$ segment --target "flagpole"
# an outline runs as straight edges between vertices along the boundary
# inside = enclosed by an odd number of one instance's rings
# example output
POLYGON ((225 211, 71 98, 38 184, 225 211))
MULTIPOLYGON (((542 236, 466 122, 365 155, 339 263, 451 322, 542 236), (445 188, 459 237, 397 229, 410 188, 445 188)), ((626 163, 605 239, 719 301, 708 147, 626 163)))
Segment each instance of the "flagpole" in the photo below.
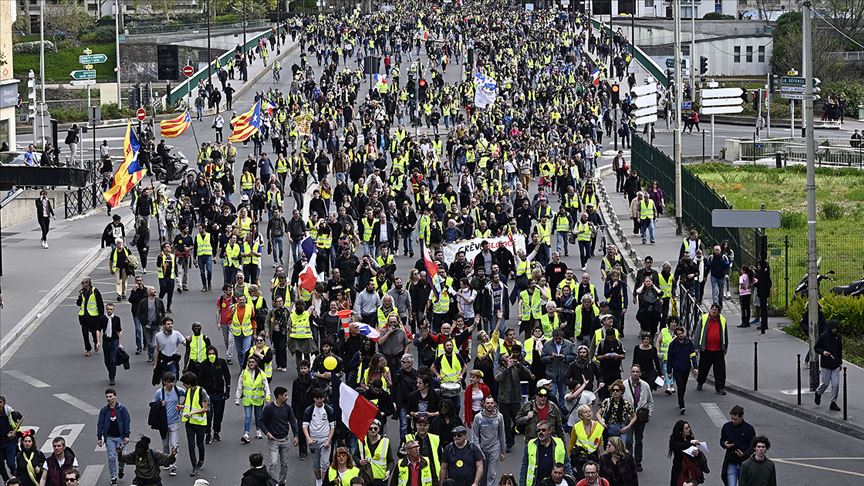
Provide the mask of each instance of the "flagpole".
MULTIPOLYGON (((192 129, 193 135, 195 141, 196 147, 196 151, 200 153, 200 145, 197 138, 197 135, 194 128, 194 122, 193 124, 191 120, 189 124, 192 129)), ((197 157, 196 155, 196 159, 197 161, 197 157)))
POLYGON ((156 201, 156 211, 157 229, 159 233, 160 247, 160 252, 162 251, 161 247, 164 242, 164 238, 162 232, 162 228, 161 221, 159 215, 159 209, 158 196, 154 187, 153 179, 151 176, 150 181, 151 192, 152 192, 154 196, 154 201, 156 201))

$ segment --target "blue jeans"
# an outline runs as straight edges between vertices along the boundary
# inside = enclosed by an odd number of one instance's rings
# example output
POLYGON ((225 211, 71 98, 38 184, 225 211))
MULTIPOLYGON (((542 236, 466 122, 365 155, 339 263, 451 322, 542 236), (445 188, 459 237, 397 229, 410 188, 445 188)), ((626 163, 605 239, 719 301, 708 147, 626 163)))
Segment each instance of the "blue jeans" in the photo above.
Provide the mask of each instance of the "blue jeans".
POLYGON ((242 368, 245 355, 251 347, 252 339, 252 335, 246 336, 239 335, 241 336, 234 335, 234 341, 235 347, 237 354, 237 361, 238 365, 242 368))
POLYGON ((371 242, 366 242, 362 243, 362 247, 364 252, 364 254, 369 254, 371 258, 375 258, 377 256, 377 252, 374 244, 370 241, 371 242))
POLYGON ((5 470, 8 466, 9 472, 12 476, 15 476, 16 470, 16 443, 13 441, 7 443, 0 447, 0 472, 0 477, 2 477, 3 481, 7 481, 10 477, 5 470), (5 461, 6 467, 1 463, 5 461))
POLYGON ((557 404, 560 410, 567 410, 564 397, 568 390, 565 383, 564 378, 559 380, 552 380, 552 387, 551 392, 553 397, 557 397, 557 404))
POLYGON ((727 467, 726 477, 727 481, 726 486, 738 486, 738 479, 740 475, 741 469, 741 464, 728 464, 727 467))
POLYGON ((557 232, 556 235, 556 251, 561 252, 563 246, 564 255, 569 255, 568 240, 568 233, 564 232, 557 232))
POLYGON ((202 287, 207 288, 211 286, 212 280, 212 264, 213 260, 212 256, 209 255, 205 256, 199 256, 197 257, 200 274, 202 283, 202 287))
POLYGON ((142 325, 138 317, 133 316, 135 335, 136 351, 142 351, 142 325))
POLYGON ((711 275, 712 295, 712 303, 718 303, 722 309, 725 279, 725 276, 719 278, 711 275))
POLYGON ((256 430, 258 429, 258 423, 259 419, 263 406, 256 406, 252 405, 246 406, 244 404, 244 433, 249 434, 250 432, 253 413, 255 418, 256 430))
POLYGON ((125 447, 122 437, 105 437, 105 444, 108 461, 108 466, 110 478, 117 478, 118 472, 117 449, 124 449, 125 447))
POLYGON ((648 231, 651 243, 655 241, 654 233, 654 229, 655 227, 653 219, 642 219, 641 222, 641 238, 644 244, 646 240, 646 230, 648 231))
POLYGON ((404 437, 408 434, 409 417, 408 413, 409 413, 407 406, 402 406, 399 411, 399 420, 400 424, 399 428, 400 432, 400 442, 404 441, 404 437))
POLYGON ((271 247, 273 262, 277 264, 282 262, 283 252, 283 239, 282 235, 277 237, 273 237, 271 241, 271 247))

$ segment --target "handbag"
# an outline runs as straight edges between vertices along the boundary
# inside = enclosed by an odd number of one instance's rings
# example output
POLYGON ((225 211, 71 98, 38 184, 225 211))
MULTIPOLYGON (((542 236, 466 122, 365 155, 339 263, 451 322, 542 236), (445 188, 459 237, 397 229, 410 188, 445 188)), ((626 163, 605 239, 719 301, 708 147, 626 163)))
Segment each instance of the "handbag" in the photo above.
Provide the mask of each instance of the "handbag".
POLYGON ((148 425, 153 429, 161 431, 166 431, 168 427, 167 418, 167 411, 165 407, 162 403, 164 399, 164 387, 161 392, 162 394, 162 400, 155 400, 149 404, 148 425))
POLYGON ((134 274, 137 268, 139 263, 137 258, 131 252, 127 252, 127 272, 130 274, 134 274))
POLYGON ((636 412, 637 421, 641 423, 646 423, 650 421, 650 417, 649 410, 646 408, 639 408, 636 412))

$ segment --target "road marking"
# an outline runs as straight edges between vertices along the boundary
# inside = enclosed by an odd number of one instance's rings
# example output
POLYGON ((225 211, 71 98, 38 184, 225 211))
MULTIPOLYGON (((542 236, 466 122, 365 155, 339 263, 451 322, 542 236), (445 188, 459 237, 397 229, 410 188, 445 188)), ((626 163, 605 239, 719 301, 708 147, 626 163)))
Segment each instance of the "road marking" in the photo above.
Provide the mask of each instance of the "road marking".
POLYGON ((36 388, 45 388, 50 387, 50 385, 38 379, 17 370, 6 370, 5 373, 18 379, 36 388))
POLYGON ((782 463, 826 471, 855 476, 864 478, 864 473, 862 473, 827 467, 803 463, 800 462, 782 459, 770 458, 776 463, 782 463))
POLYGON ((52 453, 52 440, 58 437, 62 437, 65 441, 67 447, 72 447, 83 430, 86 424, 61 424, 52 429, 41 449, 43 453, 52 453))
POLYGON ((864 457, 806 457, 802 458, 800 457, 796 457, 784 458, 776 459, 772 457, 772 460, 798 461, 810 461, 829 460, 833 461, 844 460, 864 460, 864 457))
POLYGON ((716 403, 704 403, 699 403, 703 408, 711 421, 713 422, 716 427, 721 428, 727 421, 727 419, 716 403))
POLYGON ((54 394, 55 397, 67 403, 72 406, 81 410, 90 415, 97 416, 100 410, 83 401, 71 395, 64 393, 59 394, 54 394))
MULTIPOLYGON (((791 389, 787 390, 780 390, 780 394, 781 393, 785 395, 797 395, 798 391, 797 389, 791 389)), ((801 391, 802 395, 810 394, 814 394, 815 392, 816 391, 811 391, 808 389, 802 389, 801 391)))
POLYGON ((85 467, 78 483, 82 486, 96 486, 101 475, 106 465, 90 465, 85 467))

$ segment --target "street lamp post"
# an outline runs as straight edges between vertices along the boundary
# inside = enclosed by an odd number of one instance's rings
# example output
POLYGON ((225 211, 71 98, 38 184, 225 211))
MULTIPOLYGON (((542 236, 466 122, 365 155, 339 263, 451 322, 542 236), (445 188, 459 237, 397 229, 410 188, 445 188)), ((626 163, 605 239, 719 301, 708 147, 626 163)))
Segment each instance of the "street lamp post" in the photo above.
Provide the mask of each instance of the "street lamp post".
POLYGON ((120 4, 119 0, 115 0, 115 35, 116 65, 115 70, 117 78, 116 82, 117 94, 117 106, 118 110, 122 108, 122 97, 121 76, 120 49, 120 17, 122 14, 120 8, 120 4))
POLYGON ((805 139, 807 160, 806 183, 808 242, 808 310, 809 332, 810 362, 810 389, 814 390, 819 384, 820 379, 819 374, 818 357, 815 351, 815 343, 818 337, 818 305, 819 293, 817 273, 818 269, 816 229, 816 216, 815 144, 813 104, 814 92, 812 58, 812 4, 804 1, 802 11, 803 15, 802 36, 803 45, 802 60, 803 77, 805 78, 805 88, 802 123, 805 127, 805 139))
MULTIPOLYGON (((45 43, 44 34, 44 8, 46 0, 40 1, 40 56, 39 60, 40 66, 41 104, 34 119, 34 139, 35 137, 35 125, 38 119, 40 130, 40 137, 44 151, 45 141, 45 136, 44 115, 46 104, 45 70, 44 47, 45 43)), ((53 141, 57 146, 57 140, 53 141)))
POLYGON ((674 134, 675 189, 676 234, 681 235, 683 231, 682 168, 682 149, 681 145, 682 127, 682 123, 681 108, 683 100, 681 61, 681 0, 673 0, 674 32, 675 54, 675 102, 676 124, 674 134))
POLYGON ((211 37, 211 0, 207 0, 206 6, 207 28, 207 46, 208 78, 208 83, 212 84, 212 72, 211 37))

